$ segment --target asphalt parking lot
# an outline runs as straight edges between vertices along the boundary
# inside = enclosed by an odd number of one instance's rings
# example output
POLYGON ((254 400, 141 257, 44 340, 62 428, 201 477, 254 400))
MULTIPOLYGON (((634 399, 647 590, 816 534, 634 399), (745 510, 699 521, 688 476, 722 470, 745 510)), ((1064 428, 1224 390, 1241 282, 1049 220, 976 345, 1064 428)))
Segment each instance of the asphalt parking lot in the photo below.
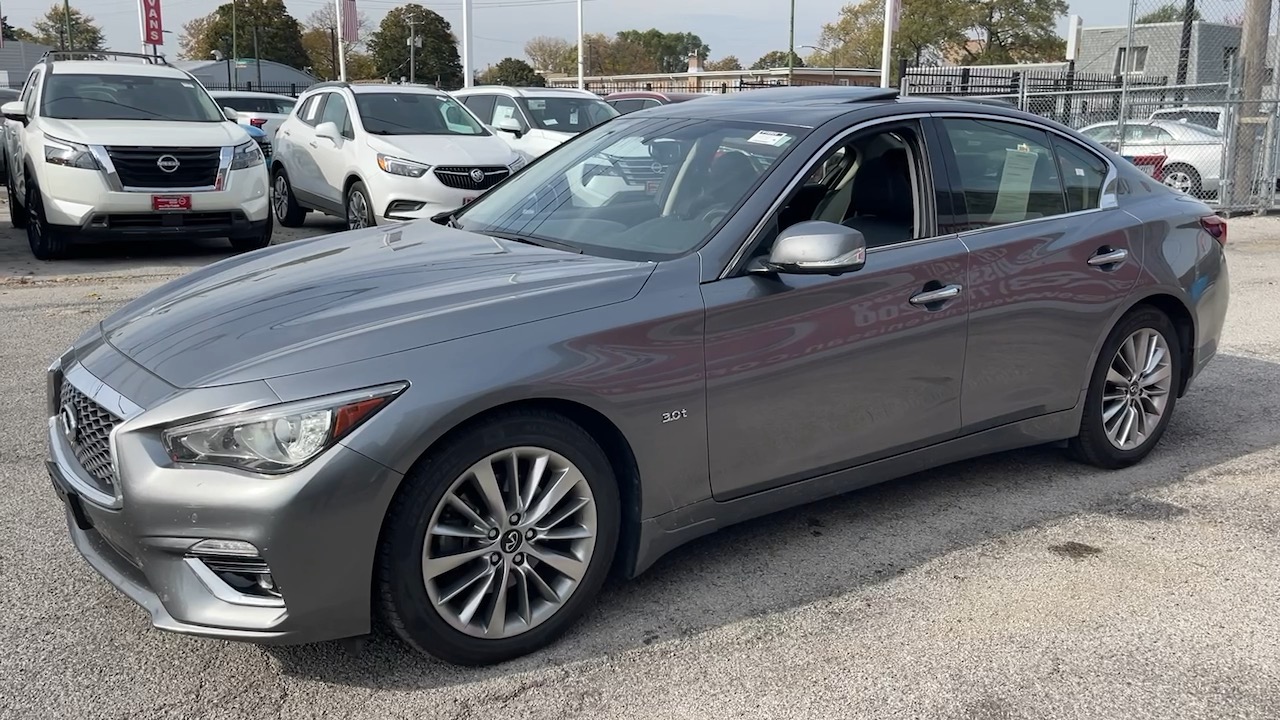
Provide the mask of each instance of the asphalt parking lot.
MULTIPOLYGON (((1232 219, 1230 225, 1231 309, 1221 354, 1182 401, 1161 447, 1141 466, 1110 474, 1073 464, 1052 448, 1027 450, 951 466, 740 526, 677 551, 637 581, 608 588, 598 606, 564 640, 540 654, 494 668, 463 671, 414 655, 390 637, 376 636, 357 657, 335 644, 275 649, 187 638, 150 630, 144 613, 90 571, 67 540, 64 516, 43 469, 43 370, 85 327, 157 283, 229 253, 219 243, 183 248, 136 246, 96 248, 77 260, 44 264, 31 259, 23 237, 0 219, 0 390, 10 409, 0 417, 0 669, 0 718, 593 718, 966 718, 977 720, 1072 718, 1280 718, 1280 312, 1280 218, 1232 219)), ((280 240, 336 229, 335 221, 314 218, 280 240)))

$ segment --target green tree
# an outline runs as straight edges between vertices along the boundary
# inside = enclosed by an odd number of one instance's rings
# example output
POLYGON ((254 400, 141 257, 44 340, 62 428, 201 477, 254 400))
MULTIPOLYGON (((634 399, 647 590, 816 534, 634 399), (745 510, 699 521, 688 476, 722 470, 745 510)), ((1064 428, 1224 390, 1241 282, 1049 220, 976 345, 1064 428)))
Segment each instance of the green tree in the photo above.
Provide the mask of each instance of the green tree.
POLYGON ((1056 33, 1056 23, 1068 12, 1067 0, 986 0, 971 3, 972 27, 982 39, 979 52, 975 53, 966 47, 966 64, 1000 64, 1054 61, 1063 59, 1066 40, 1056 33))
POLYGON ((482 72, 479 77, 480 84, 491 85, 504 85, 518 87, 543 87, 546 83, 545 78, 541 75, 527 62, 511 57, 507 57, 482 72))
POLYGON ((538 36, 528 41, 524 47, 524 51, 535 70, 565 74, 576 73, 577 53, 577 46, 566 39, 546 36, 538 36))
POLYGON ((709 47, 694 33, 667 33, 654 29, 644 30, 629 30, 618 32, 613 44, 634 48, 625 54, 636 57, 628 63, 635 66, 622 72, 627 74, 644 73, 672 73, 688 71, 688 57, 695 54, 704 59, 709 55, 709 47))
MULTIPOLYGON (((752 70, 765 70, 777 68, 784 68, 788 67, 788 51, 776 50, 767 53, 757 60, 751 67, 752 70)), ((794 53, 790 53, 792 60, 792 66, 797 67, 805 67, 805 63, 799 56, 794 53)))
MULTIPOLYGON (((970 22, 971 12, 969 0, 902 0, 899 28, 894 34, 893 58, 905 57, 915 65, 936 63, 946 49, 963 45, 970 22)), ((814 53, 809 59, 810 65, 817 66, 876 68, 880 67, 883 32, 884 3, 876 0, 866 0, 860 3, 844 5, 837 20, 823 26, 819 44, 824 49, 814 53)))
MULTIPOLYGON (((1135 24, 1149 24, 1175 22, 1179 22, 1183 20, 1184 7, 1175 3, 1168 3, 1138 18, 1135 24)), ((1192 7, 1192 21, 1201 21, 1203 17, 1198 8, 1192 7)))
MULTIPOLYGON (((283 0, 235 0, 235 22, 234 54, 242 58, 254 57, 254 35, 256 27, 258 57, 263 60, 276 62, 300 69, 311 63, 302 41, 302 29, 300 23, 287 12, 283 0)), ((209 59, 215 49, 227 58, 233 57, 232 5, 228 3, 220 6, 208 15, 196 18, 184 25, 183 34, 179 42, 182 55, 193 60, 209 59)))
POLYGON ((64 12, 63 3, 56 3, 39 19, 33 23, 33 35, 36 42, 49 46, 74 50, 100 51, 105 49, 105 40, 103 31, 93 18, 83 13, 75 7, 71 7, 69 12, 70 26, 70 43, 65 43, 65 39, 68 14, 64 12))
POLYGON ((411 34, 410 21, 414 21, 420 46, 414 51, 415 79, 421 82, 436 83, 443 87, 461 87, 463 78, 457 40, 452 32, 450 23, 437 13, 416 4, 410 3, 390 10, 383 19, 378 29, 372 33, 368 42, 369 51, 380 76, 395 78, 410 76, 408 40, 411 34))
POLYGON ((711 71, 729 71, 742 70, 743 68, 738 58, 732 54, 723 58, 717 60, 709 61, 705 64, 705 69, 711 71))
POLYGON ((6 41, 18 40, 17 29, 8 23, 8 19, 7 16, 0 16, 0 33, 6 41))
MULTIPOLYGON (((301 39, 313 75, 320 78, 337 80, 341 74, 336 54, 337 22, 333 4, 327 4, 308 16, 303 25, 304 29, 301 39)), ((364 12, 357 12, 357 42, 347 46, 346 53, 347 77, 353 80, 375 79, 379 76, 368 54, 359 50, 368 34, 369 22, 364 12)))

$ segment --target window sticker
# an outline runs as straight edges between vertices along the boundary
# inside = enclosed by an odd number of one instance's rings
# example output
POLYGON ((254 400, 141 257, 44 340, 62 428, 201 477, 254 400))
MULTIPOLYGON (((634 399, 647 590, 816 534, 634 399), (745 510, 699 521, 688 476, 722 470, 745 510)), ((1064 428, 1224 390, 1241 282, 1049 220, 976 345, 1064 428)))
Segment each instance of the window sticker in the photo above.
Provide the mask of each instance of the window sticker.
POLYGON ((1007 149, 996 202, 991 219, 993 223, 1017 222, 1026 218, 1031 188, 1038 155, 1030 150, 1027 145, 1022 144, 1016 149, 1007 149))
POLYGON ((770 145, 776 147, 780 147, 790 140, 792 136, 786 133, 764 130, 760 130, 747 140, 751 143, 770 145))

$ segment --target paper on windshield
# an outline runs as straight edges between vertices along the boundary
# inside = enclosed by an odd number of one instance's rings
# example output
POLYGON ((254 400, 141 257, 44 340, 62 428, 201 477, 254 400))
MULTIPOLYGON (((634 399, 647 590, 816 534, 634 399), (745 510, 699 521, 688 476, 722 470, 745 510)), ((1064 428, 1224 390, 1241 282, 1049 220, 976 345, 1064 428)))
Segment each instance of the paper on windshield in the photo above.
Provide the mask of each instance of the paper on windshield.
POLYGON ((1039 156, 1025 145, 1020 145, 1017 149, 1007 149, 996 203, 991 218, 991 222, 1015 222, 1026 219, 1027 207, 1036 164, 1039 156))
POLYGON ((775 131, 760 130, 747 140, 751 143, 763 144, 780 147, 788 141, 791 137, 789 134, 775 131))

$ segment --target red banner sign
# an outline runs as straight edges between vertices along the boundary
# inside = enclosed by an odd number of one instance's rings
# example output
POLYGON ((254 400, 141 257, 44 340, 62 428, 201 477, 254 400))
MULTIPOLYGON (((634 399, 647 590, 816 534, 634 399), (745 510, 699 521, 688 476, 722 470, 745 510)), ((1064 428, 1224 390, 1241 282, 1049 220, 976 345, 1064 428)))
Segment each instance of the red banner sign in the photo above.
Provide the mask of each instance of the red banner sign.
POLYGON ((164 38, 160 0, 139 0, 139 8, 143 43, 153 45, 164 45, 164 38))

